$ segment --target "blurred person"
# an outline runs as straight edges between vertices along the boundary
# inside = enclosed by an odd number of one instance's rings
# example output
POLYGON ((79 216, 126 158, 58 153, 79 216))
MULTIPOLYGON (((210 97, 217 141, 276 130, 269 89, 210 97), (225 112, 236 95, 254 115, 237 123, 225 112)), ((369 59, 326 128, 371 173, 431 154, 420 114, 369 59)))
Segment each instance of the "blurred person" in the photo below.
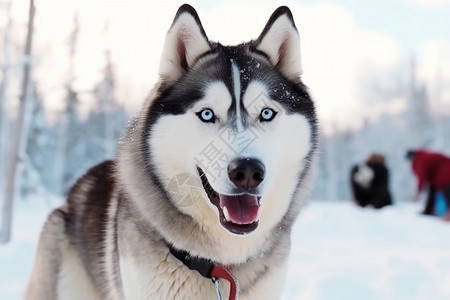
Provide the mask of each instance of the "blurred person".
MULTIPOLYGON (((434 187, 430 186, 428 186, 428 192, 424 210, 422 213, 422 214, 427 215, 434 215, 435 210, 436 198, 436 190, 434 187)), ((418 195, 416 194, 414 201, 418 201, 418 195)))
MULTIPOLYGON (((450 207, 450 157, 446 156, 443 154, 422 149, 415 150, 411 150, 407 152, 407 157, 411 162, 413 172, 417 179, 417 187, 414 199, 417 201, 421 192, 428 186, 429 191, 425 208, 423 214, 431 215, 435 215, 435 198, 437 192, 442 194, 447 203, 447 207, 450 207)), ((450 211, 447 211, 443 216, 443 220, 450 221, 450 211)))
POLYGON ((370 205, 377 209, 379 209, 385 206, 392 204, 392 198, 388 187, 389 179, 389 173, 385 163, 385 157, 380 154, 372 154, 364 163, 354 166, 351 171, 351 185, 354 199, 357 204, 362 207, 370 205))

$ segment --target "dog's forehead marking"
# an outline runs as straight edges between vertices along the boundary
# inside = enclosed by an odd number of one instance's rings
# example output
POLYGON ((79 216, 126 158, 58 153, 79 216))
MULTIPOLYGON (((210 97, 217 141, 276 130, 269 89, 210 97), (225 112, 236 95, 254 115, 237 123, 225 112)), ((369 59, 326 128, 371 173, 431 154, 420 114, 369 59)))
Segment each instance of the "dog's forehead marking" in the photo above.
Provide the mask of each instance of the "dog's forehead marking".
POLYGON ((229 90, 224 81, 218 80, 217 81, 213 81, 206 86, 204 92, 204 97, 199 100, 192 108, 193 111, 197 112, 207 107, 212 108, 218 116, 223 116, 225 117, 230 106, 234 105, 233 102, 232 95, 229 90))
POLYGON ((241 84, 240 71, 238 66, 235 60, 231 59, 231 66, 233 87, 235 99, 235 103, 236 107, 235 106, 236 114, 236 124, 237 132, 241 132, 243 129, 243 125, 241 117, 241 110, 240 106, 241 98, 241 84))

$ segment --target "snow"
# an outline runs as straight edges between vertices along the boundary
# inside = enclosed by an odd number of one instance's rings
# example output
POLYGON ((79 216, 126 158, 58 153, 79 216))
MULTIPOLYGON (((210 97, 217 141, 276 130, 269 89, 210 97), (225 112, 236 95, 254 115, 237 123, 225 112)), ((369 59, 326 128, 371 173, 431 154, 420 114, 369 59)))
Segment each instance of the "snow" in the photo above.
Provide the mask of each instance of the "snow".
POLYGON ((386 208, 380 211, 355 207, 351 203, 327 202, 315 202, 305 208, 298 221, 292 235, 293 246, 286 294, 284 300, 290 299, 353 300, 366 299, 450 299, 450 225, 437 218, 422 216, 418 214, 423 204, 404 204, 386 208))
MULTIPOLYGON (((450 299, 450 225, 437 218, 421 216, 419 212, 423 204, 407 203, 401 204, 378 211, 370 208, 363 209, 356 207, 350 202, 316 202, 308 203, 302 212, 292 234, 292 244, 287 285, 283 300, 293 300, 300 299, 315 300, 406 299, 410 300, 419 299, 427 300, 450 299)), ((56 199, 45 200, 37 199, 32 201, 17 203, 12 244, 0 245, 0 299, 5 300, 21 299, 34 258, 39 232, 48 213, 60 200, 56 199)))
POLYGON ((38 198, 31 201, 21 201, 16 204, 15 213, 13 217, 13 224, 12 241, 8 244, 4 245, 0 245, 0 299, 5 300, 10 300, 21 299, 30 273, 32 268, 40 232, 49 212, 63 200, 54 197, 46 196, 47 197, 38 198))

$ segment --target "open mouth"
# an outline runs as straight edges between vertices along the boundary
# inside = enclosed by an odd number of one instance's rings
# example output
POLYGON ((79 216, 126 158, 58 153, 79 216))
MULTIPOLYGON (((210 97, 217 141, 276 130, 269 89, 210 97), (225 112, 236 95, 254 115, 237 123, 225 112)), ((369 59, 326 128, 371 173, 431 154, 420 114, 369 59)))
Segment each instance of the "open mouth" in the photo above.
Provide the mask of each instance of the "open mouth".
POLYGON ((226 195, 216 192, 209 183, 203 171, 199 168, 197 168, 204 188, 212 204, 214 204, 218 209, 220 222, 223 227, 229 231, 236 234, 246 234, 255 230, 258 225, 260 213, 260 201, 261 197, 256 195, 246 193, 235 195, 226 195))

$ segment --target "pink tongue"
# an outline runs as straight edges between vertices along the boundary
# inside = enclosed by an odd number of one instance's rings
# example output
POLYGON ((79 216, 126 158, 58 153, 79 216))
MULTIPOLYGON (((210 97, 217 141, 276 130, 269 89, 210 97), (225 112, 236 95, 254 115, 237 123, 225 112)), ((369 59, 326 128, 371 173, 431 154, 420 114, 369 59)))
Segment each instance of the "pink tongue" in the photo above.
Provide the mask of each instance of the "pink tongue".
POLYGON ((258 211, 260 204, 257 196, 245 194, 244 195, 230 196, 219 194, 220 206, 222 210, 226 207, 228 212, 229 218, 232 220, 226 220, 232 222, 236 224, 250 224, 258 220, 258 211))

